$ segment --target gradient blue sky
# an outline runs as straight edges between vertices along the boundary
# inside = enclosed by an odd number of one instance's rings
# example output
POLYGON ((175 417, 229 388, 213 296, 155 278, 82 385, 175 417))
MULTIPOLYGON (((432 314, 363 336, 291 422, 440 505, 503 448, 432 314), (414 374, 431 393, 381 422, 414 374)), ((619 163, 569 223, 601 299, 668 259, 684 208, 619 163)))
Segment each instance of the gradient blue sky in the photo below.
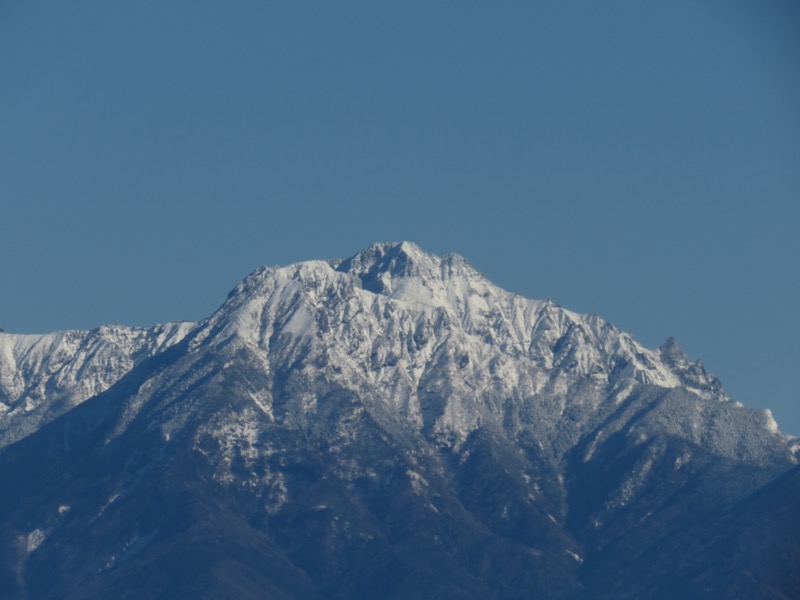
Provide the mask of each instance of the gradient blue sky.
POLYGON ((410 240, 435 253, 459 252, 500 286, 529 297, 548 298, 577 311, 599 313, 653 347, 671 335, 721 379, 731 397, 754 406, 771 407, 783 431, 800 435, 800 268, 800 8, 795 1, 446 2, 74 1, 7 0, 0 6, 0 327, 17 333, 91 327, 110 322, 141 325, 210 315, 237 281, 258 265, 347 256, 374 241, 410 240))

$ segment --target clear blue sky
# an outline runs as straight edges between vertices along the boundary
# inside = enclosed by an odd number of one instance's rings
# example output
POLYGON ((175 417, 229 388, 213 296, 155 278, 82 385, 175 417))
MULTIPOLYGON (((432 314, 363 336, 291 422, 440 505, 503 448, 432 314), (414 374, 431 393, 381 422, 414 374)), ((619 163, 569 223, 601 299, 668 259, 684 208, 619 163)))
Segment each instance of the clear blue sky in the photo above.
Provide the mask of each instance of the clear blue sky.
POLYGON ((410 240, 435 253, 460 252, 497 284, 529 297, 550 298, 576 311, 600 313, 651 347, 674 335, 692 358, 702 358, 734 398, 750 405, 772 408, 784 432, 800 434, 800 268, 800 6, 794 1, 695 0, 595 2, 297 2, 174 0, 124 2, 8 0, 0 5, 0 327, 20 333, 91 327, 110 322, 141 325, 210 315, 237 281, 260 264, 285 264, 311 258, 346 257, 373 241, 410 240))

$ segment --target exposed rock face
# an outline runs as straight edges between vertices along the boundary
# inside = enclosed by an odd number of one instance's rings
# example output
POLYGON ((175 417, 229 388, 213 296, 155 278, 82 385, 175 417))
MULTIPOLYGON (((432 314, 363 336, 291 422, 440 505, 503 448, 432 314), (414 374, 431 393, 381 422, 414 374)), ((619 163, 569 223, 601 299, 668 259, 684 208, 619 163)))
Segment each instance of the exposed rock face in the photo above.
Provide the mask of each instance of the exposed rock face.
MULTIPOLYGON (((773 496, 798 460, 769 414, 730 401, 717 380, 687 358, 672 339, 654 352, 597 316, 578 315, 549 302, 528 300, 496 288, 458 256, 436 257, 405 243, 373 245, 346 261, 318 261, 256 271, 233 290, 221 308, 203 323, 139 332, 144 342, 118 344, 81 375, 55 352, 41 352, 22 376, 20 352, 4 350, 3 385, 7 415, 31 402, 45 416, 12 439, 31 434, 0 452, 0 487, 14 491, 0 498, 0 587, 12 598, 99 598, 113 595, 145 597, 410 598, 669 598, 682 581, 686 597, 716 597, 709 583, 727 568, 732 578, 742 559, 724 539, 753 545, 750 526, 763 516, 754 506, 776 506, 773 496), (62 372, 76 373, 67 386, 47 386, 62 372)), ((763 564, 751 589, 778 598, 795 583, 763 564)), ((776 519, 796 523, 797 505, 788 503, 776 519)))

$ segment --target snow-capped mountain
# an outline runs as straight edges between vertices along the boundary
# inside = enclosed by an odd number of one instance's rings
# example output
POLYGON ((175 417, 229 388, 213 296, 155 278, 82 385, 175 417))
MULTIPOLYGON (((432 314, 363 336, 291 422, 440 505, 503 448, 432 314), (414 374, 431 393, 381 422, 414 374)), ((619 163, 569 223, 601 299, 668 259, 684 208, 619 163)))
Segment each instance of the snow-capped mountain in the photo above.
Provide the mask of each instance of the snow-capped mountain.
MULTIPOLYGON (((729 399, 716 379, 682 353, 674 339, 651 351, 597 315, 578 315, 551 302, 526 299, 495 287, 458 255, 432 256, 411 243, 373 245, 347 260, 317 261, 257 270, 234 289, 217 312, 199 324, 161 326, 151 330, 101 329, 68 344, 55 335, 0 337, 5 417, 39 411, 39 420, 6 420, 7 440, 21 439, 0 452, 0 488, 15 490, 0 500, 1 583, 10 598, 103 597, 136 589, 140 597, 418 598, 572 598, 673 597, 678 585, 684 597, 715 597, 707 585, 711 574, 742 578, 732 567, 742 556, 730 521, 759 522, 752 507, 771 505, 798 481, 797 457, 768 412, 748 408, 729 399)), ((751 590, 789 590, 798 577, 775 574, 792 571, 796 555, 788 552, 763 569, 751 590)), ((779 525, 796 522, 797 506, 790 502, 773 533, 778 548, 788 533, 779 525)))
MULTIPOLYGON (((386 413, 439 442, 457 448, 482 425, 497 426, 513 437, 531 432, 560 457, 645 386, 656 387, 667 399, 650 409, 654 433, 678 435, 733 459, 742 454, 741 431, 752 430, 746 459, 755 463, 773 460, 775 452, 786 454, 786 443, 769 411, 756 411, 729 400, 717 379, 705 373, 701 363, 689 361, 672 338, 656 351, 644 348, 629 335, 595 315, 579 315, 548 301, 531 301, 494 286, 457 254, 441 258, 427 254, 412 243, 373 245, 344 262, 311 261, 286 267, 259 269, 238 286, 217 313, 199 327, 190 349, 235 344, 266 360, 263 367, 268 375, 285 369, 294 378, 330 381, 376 399, 369 408, 386 413), (671 412, 671 397, 681 397, 681 411, 671 412), (729 432, 713 424, 727 421, 729 432)), ((264 410, 271 410, 274 400, 264 397, 264 410)), ((607 427, 594 440, 614 433, 607 427)))

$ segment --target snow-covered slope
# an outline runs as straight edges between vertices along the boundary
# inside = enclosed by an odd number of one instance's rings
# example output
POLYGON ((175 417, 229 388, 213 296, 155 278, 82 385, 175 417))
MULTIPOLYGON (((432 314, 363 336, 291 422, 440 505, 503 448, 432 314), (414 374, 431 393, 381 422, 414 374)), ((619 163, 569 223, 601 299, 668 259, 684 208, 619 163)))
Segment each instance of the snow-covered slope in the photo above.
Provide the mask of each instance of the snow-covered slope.
POLYGON ((41 335, 25 335, 0 332, 0 448, 17 440, 87 399, 106 390, 145 358, 153 355, 181 341, 195 325, 188 322, 163 324, 147 329, 111 325, 88 331, 73 330, 41 335))

